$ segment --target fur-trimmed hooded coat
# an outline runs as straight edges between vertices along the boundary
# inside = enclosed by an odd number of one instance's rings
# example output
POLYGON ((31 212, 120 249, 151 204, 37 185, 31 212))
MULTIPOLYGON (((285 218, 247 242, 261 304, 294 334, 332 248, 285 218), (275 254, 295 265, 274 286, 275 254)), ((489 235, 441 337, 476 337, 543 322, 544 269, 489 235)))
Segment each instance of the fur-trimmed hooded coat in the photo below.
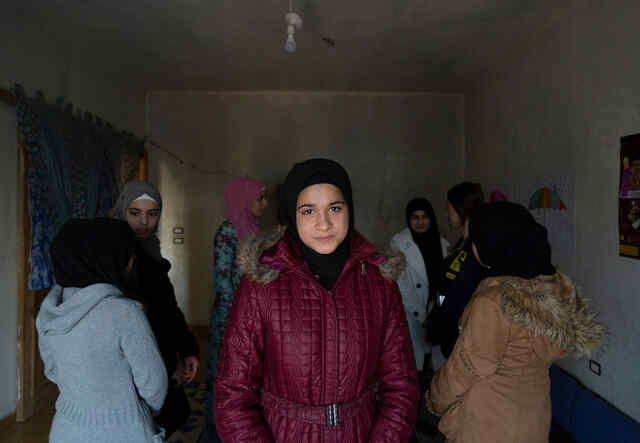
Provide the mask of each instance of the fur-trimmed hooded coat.
POLYGON ((352 232, 350 256, 331 293, 324 288, 301 257, 292 236, 281 229, 269 237, 251 239, 239 248, 237 261, 244 274, 229 317, 218 365, 214 399, 214 414, 219 434, 224 442, 382 442, 397 443, 408 442, 415 425, 419 399, 417 373, 401 297, 395 282, 404 265, 404 257, 388 258, 376 253, 374 247, 356 231, 352 232), (317 406, 348 402, 365 395, 375 384, 377 388, 376 400, 370 398, 353 418, 339 419, 337 427, 305 422, 288 416, 287 409, 262 407, 261 397, 264 392, 297 404, 317 406))
POLYGON ((449 442, 536 443, 547 442, 551 418, 550 385, 548 370, 553 361, 566 355, 585 356, 599 345, 603 328, 594 321, 569 278, 559 272, 551 276, 540 276, 529 280, 516 277, 498 277, 484 280, 469 303, 460 321, 460 334, 453 351, 446 363, 434 376, 427 399, 429 408, 442 416, 439 426, 449 442))

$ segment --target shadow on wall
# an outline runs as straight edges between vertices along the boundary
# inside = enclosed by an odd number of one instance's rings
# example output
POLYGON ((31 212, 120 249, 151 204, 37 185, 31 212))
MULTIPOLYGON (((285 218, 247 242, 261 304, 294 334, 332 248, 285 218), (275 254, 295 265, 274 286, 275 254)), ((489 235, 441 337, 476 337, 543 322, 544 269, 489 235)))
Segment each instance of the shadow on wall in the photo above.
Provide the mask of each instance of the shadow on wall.
MULTIPOLYGON (((162 194, 164 207, 159 231, 163 256, 171 262, 172 266, 170 276, 175 289, 177 299, 190 325, 208 325, 211 309, 215 299, 215 293, 213 285, 213 239, 220 225, 226 219, 223 197, 224 185, 233 175, 229 174, 205 174, 178 163, 174 159, 156 153, 153 166, 156 172, 151 180, 156 182, 162 194), (182 228, 183 234, 174 233, 174 228, 182 228)), ((277 193, 274 185, 268 185, 269 206, 261 220, 261 225, 266 232, 277 226, 277 193)))
POLYGON ((159 235, 161 240, 163 256, 171 262, 170 278, 174 286, 177 300, 189 324, 208 325, 208 318, 213 299, 212 273, 213 269, 212 248, 212 239, 218 226, 224 218, 222 195, 216 189, 221 189, 226 177, 201 174, 164 156, 154 153, 154 177, 163 197, 164 205, 159 235), (182 234, 174 233, 174 228, 182 228, 182 234), (174 240, 181 239, 182 244, 174 240))
POLYGON ((387 249, 392 234, 405 227, 404 208, 410 198, 423 195, 431 200, 442 221, 446 213, 445 197, 448 187, 460 180, 459 172, 463 154, 463 101, 461 96, 438 94, 412 94, 272 93, 253 93, 153 94, 149 106, 149 114, 154 140, 201 168, 224 172, 216 175, 199 173, 158 151, 150 151, 150 169, 166 202, 160 230, 163 254, 174 264, 171 275, 179 302, 190 324, 207 325, 214 296, 212 280, 213 266, 212 238, 224 218, 223 185, 232 176, 249 176, 265 183, 269 188, 270 205, 261 225, 267 230, 277 224, 276 184, 281 183, 294 163, 316 157, 334 158, 347 169, 353 182, 357 229, 382 249, 387 249), (184 244, 174 244, 172 231, 175 226, 184 227, 184 244))

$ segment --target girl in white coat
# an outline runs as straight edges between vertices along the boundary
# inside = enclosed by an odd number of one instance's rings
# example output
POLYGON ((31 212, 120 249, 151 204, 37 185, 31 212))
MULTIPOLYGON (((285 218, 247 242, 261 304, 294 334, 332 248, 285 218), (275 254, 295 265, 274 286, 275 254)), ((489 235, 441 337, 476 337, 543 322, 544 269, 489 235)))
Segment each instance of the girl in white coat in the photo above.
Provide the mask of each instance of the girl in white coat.
POLYGON ((437 220, 432 206, 429 201, 423 198, 415 198, 408 203, 406 210, 406 218, 408 227, 392 237, 391 244, 392 249, 401 251, 407 259, 407 265, 397 281, 402 297, 411 337, 418 371, 429 369, 425 364, 425 353, 430 359, 431 347, 425 340, 425 333, 423 326, 429 311, 435 304, 438 292, 438 283, 442 270, 443 257, 446 256, 449 245, 448 241, 440 236, 437 220))

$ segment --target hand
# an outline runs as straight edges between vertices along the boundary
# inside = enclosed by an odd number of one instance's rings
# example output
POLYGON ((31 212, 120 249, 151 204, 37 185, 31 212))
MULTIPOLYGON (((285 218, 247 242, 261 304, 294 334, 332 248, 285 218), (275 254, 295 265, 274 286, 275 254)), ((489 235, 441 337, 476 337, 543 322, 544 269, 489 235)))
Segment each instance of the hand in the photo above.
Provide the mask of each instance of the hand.
POLYGON ((186 382, 186 378, 185 376, 186 370, 184 362, 181 360, 179 360, 176 366, 176 368, 174 372, 171 377, 171 378, 174 382, 176 386, 180 386, 184 384, 186 382))
POLYGON ((197 374, 199 366, 199 361, 198 357, 194 356, 189 356, 184 359, 183 368, 184 366, 184 375, 185 383, 189 383, 193 381, 193 380, 197 374))

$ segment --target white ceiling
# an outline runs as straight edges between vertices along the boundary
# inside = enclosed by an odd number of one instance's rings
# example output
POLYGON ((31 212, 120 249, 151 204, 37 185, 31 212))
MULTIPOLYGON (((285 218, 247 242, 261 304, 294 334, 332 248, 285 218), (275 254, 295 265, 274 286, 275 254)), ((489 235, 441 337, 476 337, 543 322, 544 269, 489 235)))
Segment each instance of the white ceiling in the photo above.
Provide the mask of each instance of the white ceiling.
POLYGON ((299 50, 294 54, 285 54, 283 47, 286 34, 284 14, 288 9, 288 0, 24 0, 18 4, 3 8, 3 16, 14 23, 44 27, 49 35, 62 41, 74 41, 74 56, 90 69, 108 76, 130 79, 148 90, 173 89, 218 89, 237 90, 272 89, 461 91, 474 76, 509 52, 517 42, 534 34, 567 13, 567 6, 560 7, 552 0, 293 0, 293 8, 304 20, 303 29, 295 34, 299 50), (321 37, 333 38, 337 45, 328 48, 321 37))

